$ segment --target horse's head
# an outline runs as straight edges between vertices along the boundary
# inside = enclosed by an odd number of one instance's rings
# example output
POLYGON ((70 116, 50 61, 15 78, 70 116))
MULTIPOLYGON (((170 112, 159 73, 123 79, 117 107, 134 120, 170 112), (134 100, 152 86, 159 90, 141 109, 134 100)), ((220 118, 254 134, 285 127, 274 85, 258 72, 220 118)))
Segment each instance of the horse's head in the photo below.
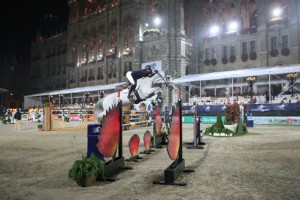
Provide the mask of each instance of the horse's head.
POLYGON ((166 83, 165 74, 165 72, 163 71, 159 71, 161 72, 156 73, 151 77, 153 84, 159 84, 166 83))

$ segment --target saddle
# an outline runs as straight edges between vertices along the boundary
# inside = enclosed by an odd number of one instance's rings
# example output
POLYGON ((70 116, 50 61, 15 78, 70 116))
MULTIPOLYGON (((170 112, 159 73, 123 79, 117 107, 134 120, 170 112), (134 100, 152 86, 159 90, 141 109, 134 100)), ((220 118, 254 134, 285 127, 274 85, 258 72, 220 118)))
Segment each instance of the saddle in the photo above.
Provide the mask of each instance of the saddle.
MULTIPOLYGON (((139 103, 139 102, 143 101, 140 96, 137 90, 138 90, 140 85, 137 83, 137 85, 133 92, 132 91, 131 96, 135 103, 139 103)), ((129 91, 129 90, 132 84, 128 84, 128 93, 129 91)))

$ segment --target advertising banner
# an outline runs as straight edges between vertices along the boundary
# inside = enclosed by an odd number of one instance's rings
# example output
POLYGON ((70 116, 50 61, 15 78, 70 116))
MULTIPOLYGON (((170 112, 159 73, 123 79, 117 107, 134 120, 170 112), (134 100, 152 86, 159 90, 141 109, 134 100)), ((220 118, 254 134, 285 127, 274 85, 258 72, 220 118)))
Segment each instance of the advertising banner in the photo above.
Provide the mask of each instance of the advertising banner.
MULTIPOLYGON (((282 104, 247 104, 248 108, 248 116, 250 113, 254 116, 300 116, 300 103, 286 103, 282 104)), ((217 116, 218 112, 220 112, 222 116, 223 115, 225 114, 226 104, 222 105, 196 105, 197 115, 202 116, 217 116)), ((183 106, 183 110, 193 110, 193 106, 183 106)))
POLYGON ((300 125, 300 117, 294 116, 283 116, 285 117, 270 116, 258 117, 260 116, 256 117, 253 117, 254 123, 255 124, 266 124, 283 125, 300 125))
POLYGON ((300 116, 300 103, 285 103, 283 104, 248 104, 248 113, 252 113, 253 116, 300 116))
MULTIPOLYGON (((252 117, 254 123, 252 124, 257 125, 300 125, 300 117, 296 116, 285 116, 281 117, 275 116, 255 116, 257 117, 252 117)), ((217 118, 217 116, 202 116, 201 119, 203 124, 213 124, 216 122, 217 118)), ((192 123, 194 122, 194 118, 191 116, 183 116, 183 123, 192 123)), ((222 119, 224 123, 224 116, 222 116, 222 119)))
MULTIPOLYGON (((197 115, 202 116, 217 116, 219 112, 223 115, 225 114, 226 105, 197 105, 196 107, 197 115)), ((183 110, 193 110, 193 106, 182 106, 183 110)))
POLYGON ((141 68, 143 69, 148 65, 149 65, 153 68, 152 69, 160 71, 162 71, 162 61, 161 60, 159 61, 155 61, 144 63, 143 62, 141 68))

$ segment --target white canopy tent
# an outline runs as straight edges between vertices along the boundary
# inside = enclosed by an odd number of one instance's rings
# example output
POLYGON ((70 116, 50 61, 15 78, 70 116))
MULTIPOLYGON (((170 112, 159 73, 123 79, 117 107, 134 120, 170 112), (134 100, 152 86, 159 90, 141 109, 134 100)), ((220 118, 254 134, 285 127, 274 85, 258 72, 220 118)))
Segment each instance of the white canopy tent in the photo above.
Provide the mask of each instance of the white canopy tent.
POLYGON ((300 72, 300 64, 295 64, 297 65, 285 65, 272 67, 258 68, 245 69, 229 71, 216 72, 200 74, 192 74, 181 77, 177 79, 174 79, 172 82, 176 84, 182 84, 186 85, 188 82, 189 86, 191 82, 200 82, 200 98, 201 96, 201 82, 203 81, 214 80, 227 79, 231 79, 232 81, 232 95, 233 93, 233 78, 242 78, 250 76, 263 76, 268 75, 269 77, 269 91, 271 91, 271 75, 275 75, 292 73, 296 73, 300 72))
POLYGON ((72 101, 73 94, 89 92, 93 92, 98 91, 98 92, 102 91, 111 90, 115 90, 116 88, 117 87, 126 84, 126 82, 120 82, 122 83, 117 83, 106 85, 90 86, 84 87, 72 88, 54 91, 52 91, 41 93, 24 96, 24 109, 29 109, 27 108, 42 104, 42 97, 46 97, 63 94, 63 95, 70 94, 71 103, 72 101))
POLYGON ((0 89, 0 94, 3 93, 8 92, 8 90, 1 88, 0 89))

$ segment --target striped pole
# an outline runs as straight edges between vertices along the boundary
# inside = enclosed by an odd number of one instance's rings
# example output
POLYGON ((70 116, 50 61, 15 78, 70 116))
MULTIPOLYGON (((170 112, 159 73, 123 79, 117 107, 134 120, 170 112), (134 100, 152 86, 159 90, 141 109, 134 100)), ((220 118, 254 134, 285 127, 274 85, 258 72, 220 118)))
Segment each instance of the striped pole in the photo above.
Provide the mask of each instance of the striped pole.
POLYGON ((131 126, 133 127, 137 125, 145 124, 149 123, 153 123, 156 121, 152 120, 148 120, 148 121, 134 122, 126 124, 123 124, 122 127, 126 127, 131 126))

